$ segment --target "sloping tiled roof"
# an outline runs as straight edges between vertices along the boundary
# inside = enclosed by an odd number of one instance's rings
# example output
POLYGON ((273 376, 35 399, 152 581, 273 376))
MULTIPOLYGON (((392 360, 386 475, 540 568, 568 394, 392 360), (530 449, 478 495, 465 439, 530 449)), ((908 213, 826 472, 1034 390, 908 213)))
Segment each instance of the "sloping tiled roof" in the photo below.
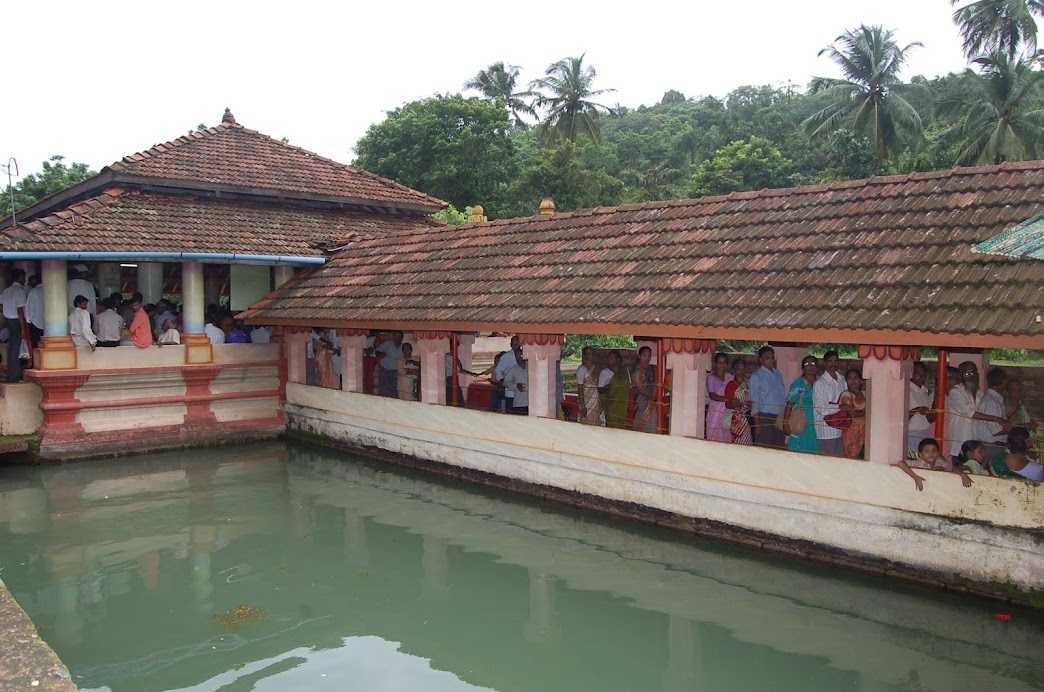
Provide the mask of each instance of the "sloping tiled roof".
POLYGON ((1026 258, 1044 260, 1044 213, 1041 213, 976 245, 975 251, 987 254, 995 254, 1018 258, 1026 258))
POLYGON ((124 158, 108 167, 114 172, 155 179, 201 182, 245 188, 288 192, 375 203, 379 205, 397 205, 433 211, 446 206, 445 202, 361 169, 351 167, 277 140, 237 124, 228 114, 219 126, 186 135, 124 158))
POLYGON ((780 337, 805 330, 851 332, 854 339, 887 332, 894 344, 901 334, 1014 335, 1044 337, 1044 264, 972 253, 973 245, 1044 210, 1044 160, 683 200, 645 203, 465 226, 420 229, 355 242, 323 266, 268 296, 248 313, 253 322, 461 329, 476 328, 593 332, 702 334, 735 338, 780 337))
POLYGON ((335 246, 350 239, 441 224, 425 216, 388 214, 358 209, 313 209, 256 201, 232 200, 183 194, 166 194, 113 188, 99 195, 47 216, 5 230, 0 237, 0 250, 11 251, 127 252, 144 251, 256 254, 271 256, 323 256, 321 246, 335 246))

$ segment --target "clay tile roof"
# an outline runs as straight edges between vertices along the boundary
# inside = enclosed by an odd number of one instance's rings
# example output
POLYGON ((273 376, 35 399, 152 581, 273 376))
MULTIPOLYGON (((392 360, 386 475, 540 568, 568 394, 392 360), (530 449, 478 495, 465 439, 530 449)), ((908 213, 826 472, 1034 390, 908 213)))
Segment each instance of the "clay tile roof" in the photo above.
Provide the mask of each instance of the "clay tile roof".
POLYGON ((297 195, 432 212, 445 206, 445 202, 364 170, 340 163, 241 126, 227 109, 218 127, 182 136, 126 157, 108 167, 114 173, 183 184, 200 183, 228 186, 242 189, 293 193, 297 195))
POLYGON ((351 239, 368 238, 376 234, 400 232, 442 224, 425 216, 384 213, 354 208, 300 208, 261 200, 247 201, 112 188, 97 196, 45 217, 4 229, 0 237, 0 251, 29 251, 135 252, 144 251, 253 254, 269 256, 324 256, 324 248, 344 246, 351 239))
POLYGON ((256 322, 428 325, 510 329, 512 324, 585 327, 609 332, 613 325, 673 325, 713 330, 848 330, 1044 337, 1040 315, 1044 300, 1044 263, 976 253, 973 246, 1044 211, 1044 160, 1018 164, 877 177, 866 180, 666 202, 649 202, 453 227, 424 227, 358 241, 317 270, 268 296, 247 315, 256 322))

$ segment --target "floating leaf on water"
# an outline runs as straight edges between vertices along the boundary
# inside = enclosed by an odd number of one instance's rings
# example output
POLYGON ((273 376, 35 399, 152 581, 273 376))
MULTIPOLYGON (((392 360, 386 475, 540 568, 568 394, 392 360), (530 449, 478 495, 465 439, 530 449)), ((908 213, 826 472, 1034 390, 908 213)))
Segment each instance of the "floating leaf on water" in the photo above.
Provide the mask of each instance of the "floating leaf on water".
POLYGON ((214 623, 218 624, 228 629, 236 629, 248 625, 257 624, 268 619, 268 614, 264 609, 256 606, 246 605, 240 605, 233 608, 213 615, 211 619, 214 623))

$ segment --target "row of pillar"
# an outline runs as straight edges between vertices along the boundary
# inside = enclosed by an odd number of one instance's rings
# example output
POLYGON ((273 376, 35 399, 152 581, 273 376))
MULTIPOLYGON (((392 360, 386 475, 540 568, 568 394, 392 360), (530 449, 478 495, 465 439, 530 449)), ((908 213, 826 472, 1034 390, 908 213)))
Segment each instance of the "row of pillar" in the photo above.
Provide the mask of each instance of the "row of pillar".
MULTIPOLYGON (((44 299, 44 331, 39 368, 45 370, 76 369, 76 351, 68 332, 68 285, 67 262, 63 260, 42 260, 41 270, 44 299)), ((206 289, 202 262, 186 261, 181 263, 183 324, 182 342, 185 347, 185 363, 190 364, 204 364, 214 361, 210 342, 204 331, 205 323, 206 289)), ((145 303, 156 303, 161 299, 163 287, 163 263, 143 262, 138 264, 138 288, 145 303)), ((275 286, 279 286, 293 277, 294 267, 287 265, 276 265, 275 270, 275 286)))

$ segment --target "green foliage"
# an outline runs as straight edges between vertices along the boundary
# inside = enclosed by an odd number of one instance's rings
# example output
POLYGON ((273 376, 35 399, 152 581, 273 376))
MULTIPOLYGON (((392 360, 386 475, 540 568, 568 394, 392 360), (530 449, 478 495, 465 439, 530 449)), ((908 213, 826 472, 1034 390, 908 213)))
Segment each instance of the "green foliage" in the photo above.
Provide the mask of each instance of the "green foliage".
POLYGON ((728 192, 786 186, 792 182, 793 163, 784 157, 780 150, 764 137, 752 136, 745 140, 733 142, 719 150, 712 158, 701 163, 695 169, 689 191, 694 196, 724 194, 728 192))
POLYGON ((534 215, 543 196, 553 197, 558 211, 613 204, 621 198, 624 188, 623 182, 611 175, 599 161, 605 152, 595 146, 581 148, 568 140, 554 145, 542 146, 531 140, 523 151, 524 160, 521 164, 517 180, 511 185, 507 197, 512 201, 504 208, 509 216, 534 215))
POLYGON ((562 359, 578 359, 583 348, 589 346, 596 348, 635 348, 635 342, 633 336, 611 335, 567 335, 562 351, 562 359))
MULTIPOLYGON (((47 196, 95 175, 85 163, 64 164, 64 156, 54 155, 43 163, 41 172, 24 176, 14 185, 15 201, 16 210, 27 208, 47 196)), ((11 213, 11 188, 6 185, 0 203, 0 218, 8 218, 11 213)))
POLYGON ((459 225, 466 223, 470 212, 470 206, 463 212, 457 209, 454 205, 450 204, 445 208, 431 215, 435 219, 448 224, 459 225))
POLYGON ((1018 52, 1023 42, 1031 54, 1036 51, 1037 26, 1034 15, 1044 16, 1044 0, 951 0, 952 5, 965 3, 954 12, 953 20, 960 27, 965 54, 970 59, 984 53, 1003 52, 1012 60, 1018 52))
POLYGON ((590 99, 609 93, 613 89, 594 89, 593 85, 596 78, 596 70, 592 65, 584 65, 585 54, 578 57, 563 58, 548 67, 544 77, 533 81, 529 87, 536 95, 536 107, 546 110, 540 128, 541 134, 545 141, 552 142, 564 139, 574 142, 579 134, 585 134, 597 143, 600 138, 600 113, 611 113, 611 108, 590 99))
POLYGON ((815 77, 811 85, 811 93, 823 93, 831 99, 826 106, 806 119, 805 130, 810 137, 824 136, 844 126, 873 141, 879 162, 894 158, 902 146, 914 144, 921 134, 922 122, 920 114, 903 96, 908 87, 901 82, 899 75, 912 49, 922 44, 913 42, 902 48, 894 41, 894 32, 881 27, 864 25, 840 35, 833 44, 820 51, 836 63, 843 78, 815 77))
POLYGON ((460 95, 439 95, 409 103, 388 113, 384 121, 371 126, 357 144, 355 165, 445 200, 459 208, 472 204, 481 204, 495 213, 496 203, 504 189, 515 178, 514 161, 514 145, 510 136, 511 124, 507 110, 502 105, 477 98, 466 98, 460 95))
POLYGON ((465 88, 480 91, 486 98, 499 103, 508 110, 516 127, 523 130, 529 125, 522 116, 536 117, 536 112, 533 106, 527 99, 535 95, 529 91, 517 91, 516 86, 520 68, 513 65, 506 65, 502 62, 497 62, 478 72, 476 76, 465 84, 465 88))

